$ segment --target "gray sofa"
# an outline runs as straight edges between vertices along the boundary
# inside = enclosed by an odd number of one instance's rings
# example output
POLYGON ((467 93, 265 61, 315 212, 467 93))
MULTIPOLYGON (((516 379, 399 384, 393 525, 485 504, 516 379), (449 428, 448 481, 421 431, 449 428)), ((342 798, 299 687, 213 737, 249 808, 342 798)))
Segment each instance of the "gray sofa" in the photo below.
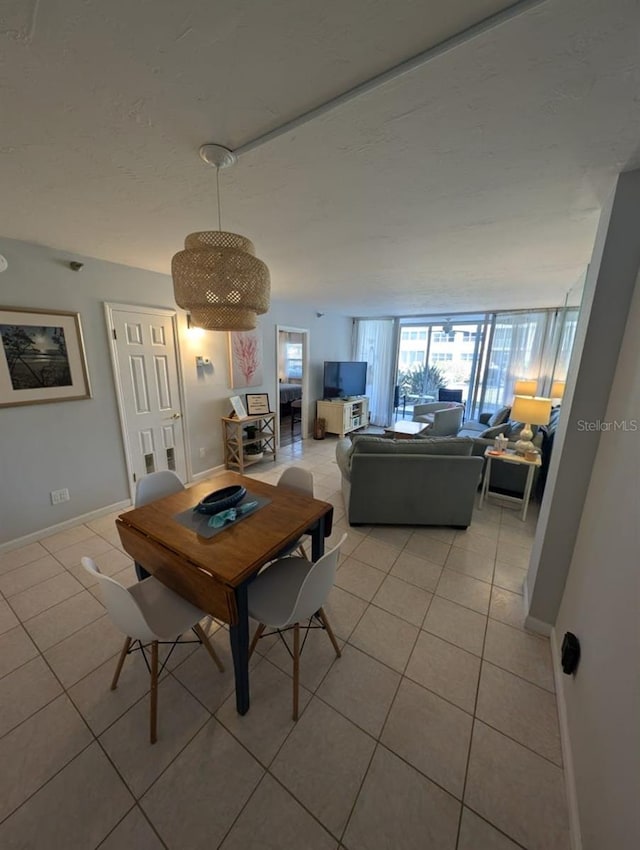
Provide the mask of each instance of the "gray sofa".
POLYGON ((420 438, 413 440, 392 440, 373 436, 364 435, 339 441, 336 450, 336 459, 342 475, 342 488, 348 520, 352 524, 431 525, 465 528, 471 523, 474 502, 483 466, 483 458, 472 456, 473 440, 461 438, 420 438))

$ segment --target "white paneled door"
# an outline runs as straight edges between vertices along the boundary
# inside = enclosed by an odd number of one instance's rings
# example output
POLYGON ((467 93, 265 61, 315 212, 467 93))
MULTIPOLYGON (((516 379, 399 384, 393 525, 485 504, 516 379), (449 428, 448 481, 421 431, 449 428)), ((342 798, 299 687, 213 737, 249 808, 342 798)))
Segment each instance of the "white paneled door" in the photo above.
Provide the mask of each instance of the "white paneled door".
POLYGON ((135 488, 135 482, 145 475, 158 470, 173 470, 186 481, 185 451, 173 314, 161 311, 147 312, 133 308, 127 309, 109 309, 113 339, 114 357, 131 479, 131 489, 135 488))

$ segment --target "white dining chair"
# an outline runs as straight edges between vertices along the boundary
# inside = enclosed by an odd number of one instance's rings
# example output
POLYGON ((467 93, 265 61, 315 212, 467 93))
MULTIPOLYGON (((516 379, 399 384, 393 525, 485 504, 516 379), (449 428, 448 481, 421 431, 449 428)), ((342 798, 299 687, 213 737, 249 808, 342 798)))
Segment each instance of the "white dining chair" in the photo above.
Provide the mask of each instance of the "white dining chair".
MULTIPOLYGON (((301 467, 292 466, 284 470, 279 479, 276 486, 292 490, 313 498, 314 494, 314 483, 312 473, 308 470, 301 467)), ((279 553, 277 557, 282 558, 297 550, 303 558, 309 560, 303 545, 302 540, 298 540, 279 553)))
POLYGON ((114 625, 125 634, 126 639, 120 655, 110 689, 115 691, 125 659, 131 652, 140 650, 150 672, 151 679, 150 696, 150 743, 155 743, 157 739, 157 694, 158 678, 180 638, 185 631, 192 629, 211 657, 220 671, 224 673, 224 666, 209 640, 200 623, 206 614, 151 576, 127 588, 114 579, 102 574, 93 560, 88 557, 82 557, 81 562, 86 571, 98 580, 103 603, 114 625), (158 647, 160 643, 174 644, 158 671, 158 647), (151 644, 151 664, 149 665, 145 650, 151 644))
POLYGON ((301 651, 300 638, 301 623, 307 622, 303 646, 310 628, 322 628, 326 631, 338 658, 341 652, 323 607, 334 583, 340 548, 347 536, 345 532, 336 546, 311 565, 307 560, 300 557, 288 557, 277 560, 265 569, 248 587, 248 605, 249 615, 258 622, 249 650, 250 657, 266 628, 273 628, 282 639, 289 649, 283 636, 284 631, 293 630, 293 651, 289 650, 293 659, 293 720, 298 720, 299 700, 299 664, 301 651), (314 620, 320 624, 314 626, 314 620))
MULTIPOLYGON (((144 476, 137 481, 135 494, 134 507, 138 508, 164 497, 184 490, 185 486, 177 474, 170 470, 160 470, 144 476)), ((150 575, 143 565, 133 562, 138 579, 142 581, 150 575)))

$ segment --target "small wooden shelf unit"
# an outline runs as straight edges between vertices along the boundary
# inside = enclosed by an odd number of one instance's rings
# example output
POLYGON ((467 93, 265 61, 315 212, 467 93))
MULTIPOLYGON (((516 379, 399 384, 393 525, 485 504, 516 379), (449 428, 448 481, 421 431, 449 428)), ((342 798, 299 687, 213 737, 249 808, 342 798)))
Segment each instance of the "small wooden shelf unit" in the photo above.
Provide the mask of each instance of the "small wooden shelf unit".
POLYGON ((317 401, 317 417, 325 420, 327 433, 338 434, 342 439, 347 433, 369 425, 369 407, 368 398, 363 397, 353 400, 317 401))
POLYGON ((225 465, 227 469, 238 469, 242 475, 245 468, 266 458, 272 458, 275 463, 276 454, 275 413, 250 416, 242 419, 227 417, 222 417, 222 429, 225 465), (263 454, 258 457, 246 454, 247 445, 262 444, 263 454), (254 426, 257 430, 254 438, 248 439, 244 431, 247 426, 254 426))

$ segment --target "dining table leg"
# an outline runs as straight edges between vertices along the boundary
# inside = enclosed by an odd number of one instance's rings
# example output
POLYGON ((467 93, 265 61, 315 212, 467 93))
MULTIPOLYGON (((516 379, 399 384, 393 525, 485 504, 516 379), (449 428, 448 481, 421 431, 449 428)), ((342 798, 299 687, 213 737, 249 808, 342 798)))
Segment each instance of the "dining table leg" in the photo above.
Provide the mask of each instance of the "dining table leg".
POLYGON ((321 516, 311 530, 312 558, 312 562, 315 563, 324 554, 325 524, 325 517, 321 516))
POLYGON ((235 589, 235 594, 238 617, 237 623, 229 626, 230 639, 234 668, 237 712, 241 715, 246 714, 250 706, 249 675, 249 625, 247 587, 249 582, 244 582, 235 589))

